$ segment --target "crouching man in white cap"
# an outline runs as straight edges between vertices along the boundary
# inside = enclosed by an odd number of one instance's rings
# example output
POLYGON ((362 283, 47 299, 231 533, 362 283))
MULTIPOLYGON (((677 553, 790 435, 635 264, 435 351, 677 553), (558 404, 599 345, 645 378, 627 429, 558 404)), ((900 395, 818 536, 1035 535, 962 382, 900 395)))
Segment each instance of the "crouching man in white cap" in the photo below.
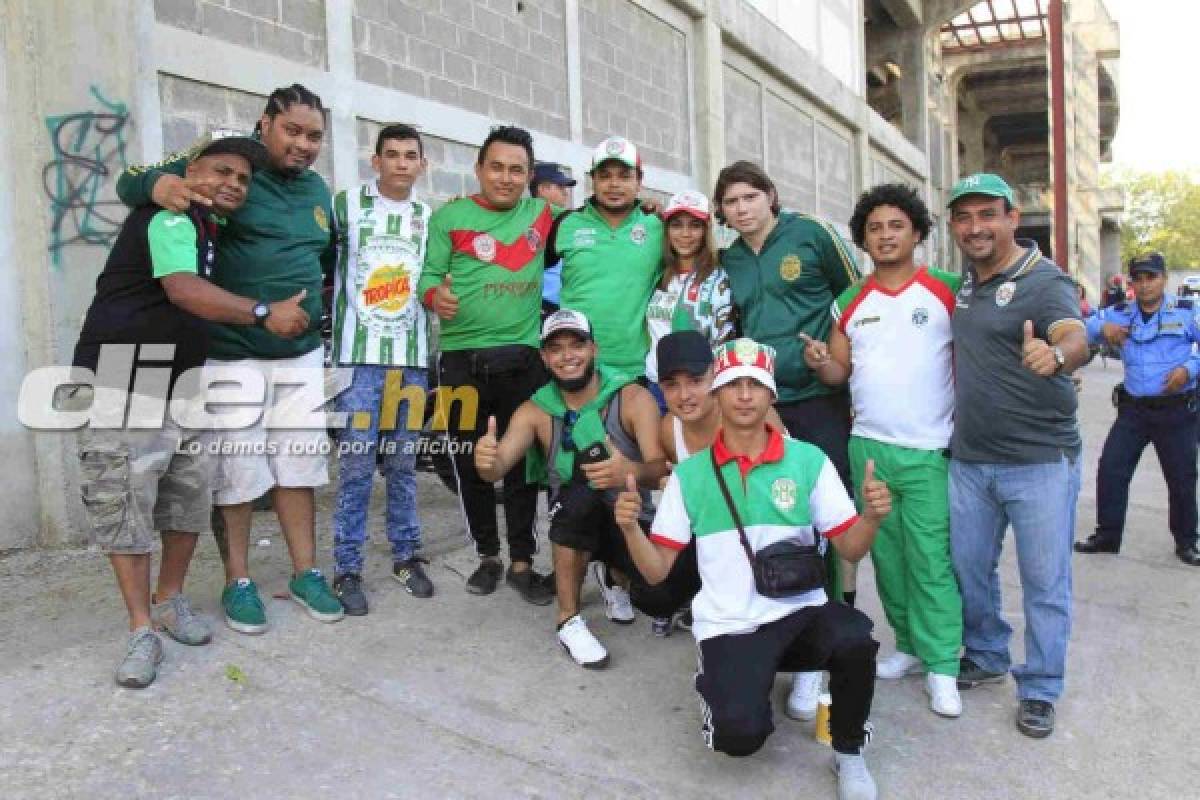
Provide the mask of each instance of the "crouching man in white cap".
POLYGON ((828 540, 845 560, 856 562, 865 555, 892 503, 887 486, 874 479, 874 464, 867 463, 862 489, 864 513, 859 517, 833 465, 818 447, 788 438, 764 421, 775 397, 774 349, 742 338, 718 350, 713 388, 721 411, 721 428, 713 444, 678 465, 669 480, 647 538, 637 523, 640 501, 631 480, 613 511, 636 567, 650 584, 663 580, 680 552, 695 538, 702 587, 691 605, 700 663, 695 685, 705 706, 701 731, 709 747, 732 756, 748 756, 759 750, 774 729, 770 698, 776 672, 829 670, 832 701, 830 725, 840 800, 871 800, 878 794, 862 755, 874 685, 877 643, 871 636, 871 619, 850 606, 829 602, 823 587, 821 544, 828 540), (789 547, 787 555, 802 562, 789 581, 774 582, 763 568, 789 547))

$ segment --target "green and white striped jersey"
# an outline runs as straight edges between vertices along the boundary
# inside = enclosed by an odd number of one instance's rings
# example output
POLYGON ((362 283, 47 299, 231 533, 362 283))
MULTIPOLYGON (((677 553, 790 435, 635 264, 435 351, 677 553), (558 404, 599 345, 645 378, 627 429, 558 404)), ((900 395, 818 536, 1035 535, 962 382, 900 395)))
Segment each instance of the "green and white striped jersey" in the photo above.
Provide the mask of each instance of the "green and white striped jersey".
POLYGON ((333 309, 333 363, 345 365, 366 364, 428 368, 429 360, 430 320, 416 292, 424 260, 430 206, 418 200, 395 201, 381 195, 374 180, 363 183, 356 191, 343 190, 334 198, 334 211, 339 240, 333 309))

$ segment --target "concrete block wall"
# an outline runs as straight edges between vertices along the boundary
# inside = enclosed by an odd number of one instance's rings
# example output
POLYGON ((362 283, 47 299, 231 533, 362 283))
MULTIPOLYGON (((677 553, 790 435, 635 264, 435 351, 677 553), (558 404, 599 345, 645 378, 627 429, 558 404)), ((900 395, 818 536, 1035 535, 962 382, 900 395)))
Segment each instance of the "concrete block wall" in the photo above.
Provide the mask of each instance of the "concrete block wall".
POLYGON ((722 72, 724 96, 726 129, 725 134, 725 161, 730 162, 743 159, 758 163, 763 161, 764 148, 763 143, 762 94, 760 85, 751 78, 726 64, 722 72))
POLYGON ((767 156, 782 204, 789 208, 808 211, 816 207, 816 190, 813 127, 813 118, 768 90, 765 94, 766 117, 768 133, 767 144, 767 156))
POLYGON ((358 79, 475 112, 502 121, 565 138, 569 135, 564 0, 539 0, 475 2, 471 0, 353 0, 354 67, 358 79))
POLYGON ((688 69, 685 34, 669 23, 627 0, 580 0, 581 51, 583 91, 584 141, 593 144, 613 134, 625 136, 638 145, 645 163, 684 174, 691 171, 689 126, 688 69))
MULTIPOLYGON (((248 93, 169 75, 159 74, 159 93, 162 121, 164 153, 171 153, 186 149, 204 133, 216 126, 250 131, 259 120, 266 105, 266 95, 248 93)), ((335 144, 332 140, 332 132, 327 129, 326 138, 314 167, 330 184, 333 180, 332 155, 335 144)))
POLYGON ((161 22, 224 41, 313 66, 324 67, 326 63, 325 0, 153 0, 155 16, 161 22))

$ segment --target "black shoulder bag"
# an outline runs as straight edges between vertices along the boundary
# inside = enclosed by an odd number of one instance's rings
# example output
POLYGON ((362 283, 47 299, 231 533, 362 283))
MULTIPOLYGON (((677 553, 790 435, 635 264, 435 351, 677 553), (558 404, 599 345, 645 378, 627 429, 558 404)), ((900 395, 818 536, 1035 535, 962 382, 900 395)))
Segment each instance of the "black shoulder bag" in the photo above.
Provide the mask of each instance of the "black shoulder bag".
POLYGON ((783 540, 772 544, 755 553, 752 549, 713 450, 710 450, 713 469, 719 487, 738 532, 742 546, 752 569, 756 590, 762 596, 775 599, 786 598, 823 588, 826 578, 824 559, 824 549, 820 544, 803 545, 793 540, 783 540))

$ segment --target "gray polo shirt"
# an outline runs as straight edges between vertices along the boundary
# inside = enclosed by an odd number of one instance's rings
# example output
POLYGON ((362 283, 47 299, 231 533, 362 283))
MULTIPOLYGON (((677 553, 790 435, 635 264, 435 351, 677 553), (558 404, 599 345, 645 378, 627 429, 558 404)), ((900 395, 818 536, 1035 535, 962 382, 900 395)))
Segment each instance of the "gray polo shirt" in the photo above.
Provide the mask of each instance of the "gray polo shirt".
POLYGON ((1076 289, 1068 276, 1040 253, 1034 241, 1017 240, 1026 251, 1013 266, 980 284, 972 265, 958 293, 952 323, 955 364, 956 414, 951 446, 952 457, 963 461, 1008 464, 1055 463, 1065 454, 1073 459, 1080 452, 1081 442, 1076 416, 1077 397, 1068 375, 1039 376, 1022 366, 1023 329, 1025 320, 1033 321, 1035 336, 1047 340, 1063 325, 1082 325, 1076 289))

